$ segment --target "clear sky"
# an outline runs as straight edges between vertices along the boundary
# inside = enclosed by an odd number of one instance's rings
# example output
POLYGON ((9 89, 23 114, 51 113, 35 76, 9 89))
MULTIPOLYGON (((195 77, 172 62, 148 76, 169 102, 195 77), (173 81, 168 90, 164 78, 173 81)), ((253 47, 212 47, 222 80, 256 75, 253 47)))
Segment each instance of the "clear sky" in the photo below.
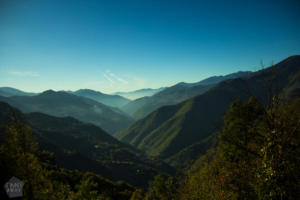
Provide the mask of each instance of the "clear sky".
POLYGON ((108 93, 119 91, 128 91, 148 87, 155 88, 172 85, 182 81, 189 82, 195 82, 210 76, 226 74, 242 70, 259 70, 261 60, 268 66, 272 61, 277 62, 291 55, 300 54, 300 0, 294 0, 178 0, 63 0, 0 0, 0 86, 9 86, 28 91, 38 92, 49 89, 60 90, 74 90, 82 88, 89 88, 108 93))

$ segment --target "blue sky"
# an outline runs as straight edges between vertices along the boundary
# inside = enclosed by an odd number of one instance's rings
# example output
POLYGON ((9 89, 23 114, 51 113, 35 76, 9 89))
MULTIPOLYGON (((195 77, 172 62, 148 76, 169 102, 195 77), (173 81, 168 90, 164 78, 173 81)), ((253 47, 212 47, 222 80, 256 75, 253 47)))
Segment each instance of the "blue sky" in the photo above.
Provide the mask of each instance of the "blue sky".
POLYGON ((74 90, 82 88, 89 88, 108 93, 119 91, 128 91, 148 87, 157 88, 163 86, 169 86, 181 81, 190 82, 195 82, 210 76, 226 74, 242 70, 259 70, 261 60, 268 66, 274 61, 275 63, 291 55, 300 54, 300 4, 298 0, 242 0, 206 0, 109 0, 103 1, 69 0, 0 0, 0 86, 11 86, 27 91, 39 92, 47 89, 62 90, 74 90))

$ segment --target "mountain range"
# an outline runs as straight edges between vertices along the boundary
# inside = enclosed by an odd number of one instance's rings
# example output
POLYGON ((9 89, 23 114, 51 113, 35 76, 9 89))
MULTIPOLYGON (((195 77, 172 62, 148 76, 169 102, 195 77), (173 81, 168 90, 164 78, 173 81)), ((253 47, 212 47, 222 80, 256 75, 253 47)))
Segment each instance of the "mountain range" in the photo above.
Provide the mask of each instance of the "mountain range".
POLYGON ((159 160, 152 160, 148 158, 140 152, 129 146, 117 140, 95 125, 81 122, 71 117, 56 117, 37 112, 24 114, 5 103, 0 102, 0 125, 8 125, 9 116, 16 116, 24 124, 28 124, 31 128, 41 149, 54 153, 57 162, 59 166, 68 169, 93 172, 111 180, 117 181, 122 180, 140 187, 145 187, 149 181, 158 173, 173 174, 175 170, 159 160))
POLYGON ((129 92, 117 92, 113 94, 115 95, 119 95, 131 100, 135 100, 136 99, 148 96, 151 96, 158 92, 159 92, 165 89, 167 87, 162 87, 160 88, 154 89, 150 88, 146 88, 133 91, 129 92))
POLYGON ((170 87, 166 88, 150 97, 143 97, 130 102, 121 108, 125 112, 129 114, 136 119, 140 119, 146 116, 153 111, 158 108, 167 105, 173 105, 179 103, 192 97, 198 95, 202 94, 207 91, 216 84, 224 80, 241 77, 249 76, 252 72, 238 72, 222 76, 217 76, 211 77, 195 83, 186 83, 182 82, 170 87))
POLYGON ((37 93, 25 92, 14 88, 8 87, 0 87, 0 96, 8 97, 13 96, 32 96, 37 95, 37 93))
POLYGON ((222 125, 222 118, 232 102, 238 98, 246 100, 251 96, 256 97, 260 102, 265 103, 268 99, 268 95, 270 89, 275 87, 277 92, 281 98, 287 100, 300 95, 300 56, 292 56, 271 67, 250 74, 245 77, 225 80, 207 89, 201 94, 175 105, 164 106, 159 108, 144 118, 139 120, 129 127, 122 131, 116 134, 117 138, 143 151, 148 155, 161 158, 171 162, 173 166, 180 165, 185 157, 190 158, 185 152, 192 152, 185 149, 199 142, 203 146, 210 146, 214 140, 207 139, 218 131, 222 125))
POLYGON ((95 100, 96 101, 105 105, 113 107, 117 107, 119 108, 125 105, 130 102, 130 100, 119 95, 110 95, 102 93, 101 92, 88 89, 81 89, 74 92, 70 92, 73 94, 95 100))
POLYGON ((31 112, 43 112, 43 113, 59 117, 64 117, 71 116, 77 119, 85 122, 89 122, 99 126, 111 134, 124 128, 125 128, 133 122, 133 119, 128 115, 120 110, 116 108, 110 107, 98 102, 91 99, 60 91, 56 92, 51 90, 49 90, 35 96, 20 96, 0 97, 0 101, 4 101, 26 113, 31 112))
MULTIPOLYGON (((300 96, 300 56, 292 56, 273 66, 256 72, 239 72, 223 76, 214 76, 195 83, 186 83, 182 82, 170 87, 156 89, 146 89, 134 92, 140 93, 147 92, 153 96, 142 97, 132 101, 119 95, 109 95, 87 89, 82 89, 74 92, 70 91, 66 92, 62 91, 57 92, 50 90, 40 93, 28 93, 12 88, 0 87, 0 101, 6 102, 24 112, 28 121, 38 132, 43 133, 43 137, 51 150, 58 149, 54 141, 70 141, 77 145, 75 150, 67 143, 62 143, 58 146, 63 146, 62 150, 57 155, 64 155, 61 162, 68 159, 63 152, 82 152, 74 155, 86 159, 90 167, 100 156, 102 160, 109 160, 107 156, 114 145, 118 146, 118 149, 127 149, 120 153, 126 155, 121 159, 130 157, 130 160, 135 160, 137 154, 145 154, 153 158, 163 159, 176 168, 185 168, 191 160, 195 159, 209 148, 216 144, 216 134, 222 125, 222 118, 231 103, 238 98, 245 100, 254 95, 260 102, 265 103, 268 99, 269 87, 275 88, 282 99, 288 100, 300 96), (103 133, 100 138, 107 138, 98 146, 99 138, 90 135, 97 129, 97 133, 103 133), (118 138, 121 142, 107 136, 106 132, 118 138), (77 139, 82 137, 87 134, 90 139, 86 138, 81 141, 77 139), (101 147, 105 147, 102 152, 96 150, 101 147), (76 134, 71 132, 75 126, 76 134), (64 130, 63 124, 65 124, 68 130, 64 130), (47 134, 50 129, 54 134, 47 134), (85 131, 79 131, 83 126, 85 131), (80 146, 82 141, 84 148, 80 146), (95 124, 97 128, 92 128, 95 124), (68 136, 63 132, 68 132, 68 136), (103 144, 111 144, 107 146, 103 144), (127 152, 134 152, 133 154, 127 152)), ((114 168, 111 162, 108 168, 114 168)))

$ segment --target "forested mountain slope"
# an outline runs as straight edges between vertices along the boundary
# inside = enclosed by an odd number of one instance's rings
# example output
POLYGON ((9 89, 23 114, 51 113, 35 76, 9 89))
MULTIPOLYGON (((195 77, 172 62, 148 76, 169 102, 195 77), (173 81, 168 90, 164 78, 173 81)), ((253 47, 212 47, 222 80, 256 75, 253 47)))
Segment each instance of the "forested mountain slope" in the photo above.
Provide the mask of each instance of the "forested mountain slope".
MULTIPOLYGON (((45 151, 43 145, 46 143, 40 143, 39 133, 33 132, 31 128, 27 123, 24 115, 16 109, 11 107, 7 103, 0 102, 0 171, 0 184, 3 185, 13 177, 16 177, 25 183, 23 190, 23 199, 37 200, 44 199, 54 200, 59 199, 67 199, 71 200, 82 199, 109 199, 118 200, 120 199, 129 200, 135 188, 124 182, 114 182, 94 173, 75 170, 68 170, 63 168, 55 161, 61 159, 51 152, 45 151)), ((73 166, 75 169, 79 162, 82 165, 90 165, 91 161, 85 157, 75 156, 73 166)), ((0 192, 0 199, 9 199, 5 191, 5 187, 1 187, 0 192)), ((94 161, 94 167, 104 174, 106 173, 101 166, 94 161)), ((68 162, 72 156, 69 152, 61 152, 65 154, 65 162, 68 162)))
POLYGON ((252 74, 248 77, 227 80, 220 83, 203 94, 192 98, 186 101, 176 105, 162 107, 153 112, 143 119, 138 121, 123 131, 118 133, 117 136, 120 140, 128 143, 144 151, 149 155, 156 156, 163 158, 169 158, 188 146, 200 141, 204 140, 219 129, 222 125, 222 118, 232 102, 238 98, 246 100, 251 96, 255 96, 260 102, 265 103, 268 99, 268 88, 276 86, 278 92, 282 97, 287 99, 298 94, 300 85, 299 84, 300 56, 292 56, 275 65, 252 74))
MULTIPOLYGON (((41 149, 53 152, 60 167, 74 170, 89 171, 99 174, 108 179, 116 181, 121 180, 128 182, 136 186, 145 187, 147 184, 155 175, 160 173, 171 174, 175 173, 175 170, 159 160, 152 160, 148 158, 140 152, 129 146, 120 142, 95 125, 81 122, 71 117, 58 118, 40 113, 35 113, 23 114, 17 110, 12 108, 8 104, 0 102, 1 109, 0 114, 5 116, 9 110, 14 110, 13 114, 18 115, 22 123, 30 125, 41 149)), ((10 118, 5 119, 3 116, 1 123, 5 125, 10 118)))

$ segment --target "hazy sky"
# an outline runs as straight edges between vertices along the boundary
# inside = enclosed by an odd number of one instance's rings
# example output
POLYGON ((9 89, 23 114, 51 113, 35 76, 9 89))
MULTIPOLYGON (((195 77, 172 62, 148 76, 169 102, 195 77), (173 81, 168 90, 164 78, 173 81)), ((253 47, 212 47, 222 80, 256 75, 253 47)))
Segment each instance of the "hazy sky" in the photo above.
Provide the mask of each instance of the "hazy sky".
POLYGON ((0 0, 0 86, 7 86, 14 87, 27 91, 39 92, 47 89, 64 90, 73 90, 81 88, 89 88, 108 93, 118 91, 128 91, 148 87, 157 88, 163 86, 169 86, 178 82, 195 82, 210 76, 226 74, 242 70, 259 70, 261 60, 268 66, 272 61, 277 62, 291 55, 300 54, 300 0, 294 0, 248 0, 206 0, 110 0, 104 1, 81 0, 0 0))

